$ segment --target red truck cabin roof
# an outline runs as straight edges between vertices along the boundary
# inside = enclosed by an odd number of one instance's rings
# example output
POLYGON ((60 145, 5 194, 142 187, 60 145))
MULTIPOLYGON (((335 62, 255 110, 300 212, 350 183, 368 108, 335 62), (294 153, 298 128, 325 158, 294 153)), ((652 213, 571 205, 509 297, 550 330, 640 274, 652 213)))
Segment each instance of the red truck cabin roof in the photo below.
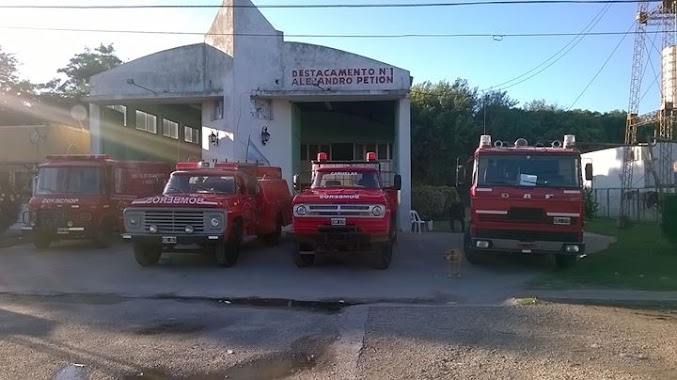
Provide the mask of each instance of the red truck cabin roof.
POLYGON ((199 171, 203 173, 217 175, 226 172, 234 173, 243 172, 260 179, 282 179, 282 172, 280 167, 266 166, 254 163, 227 163, 229 162, 211 163, 203 161, 201 162, 180 162, 176 164, 176 170, 183 172, 199 171))
POLYGON ((532 154, 555 155, 578 155, 581 153, 576 149, 568 149, 548 147, 527 147, 523 148, 505 147, 500 148, 496 147, 491 147, 489 148, 477 148, 475 152, 475 156, 480 154, 501 155, 517 155, 532 154))
POLYGON ((563 141, 555 140, 549 146, 540 144, 530 146, 527 140, 523 138, 519 138, 513 143, 498 140, 493 143, 490 135, 481 135, 479 145, 474 154, 475 157, 486 154, 491 155, 527 155, 531 154, 546 155, 563 155, 576 156, 580 155, 580 151, 576 147, 576 140, 574 135, 565 135, 563 141))
POLYGON ((361 172, 372 171, 378 169, 375 167, 353 167, 345 168, 347 167, 342 165, 339 165, 335 166, 327 166, 316 169, 316 171, 324 173, 330 172, 334 172, 338 169, 341 171, 347 171, 345 170, 356 172, 361 172))

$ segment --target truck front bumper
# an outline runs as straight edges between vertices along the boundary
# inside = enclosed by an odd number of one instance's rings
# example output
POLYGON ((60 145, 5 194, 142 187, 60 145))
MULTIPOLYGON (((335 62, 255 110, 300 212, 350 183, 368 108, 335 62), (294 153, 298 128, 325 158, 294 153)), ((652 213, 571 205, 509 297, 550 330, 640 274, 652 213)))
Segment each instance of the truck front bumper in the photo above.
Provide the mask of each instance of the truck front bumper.
POLYGON ((135 243, 140 243, 146 245, 157 245, 174 247, 177 246, 204 245, 215 245, 223 242, 223 236, 214 234, 202 235, 161 235, 157 234, 149 235, 141 235, 137 234, 123 233, 122 237, 125 241, 129 241, 135 243))
POLYGON ((581 255, 585 254, 585 242, 542 241, 534 241, 526 242, 517 240, 507 239, 475 238, 471 238, 471 245, 472 249, 480 251, 533 254, 552 254, 581 255))
POLYGON ((41 228, 30 226, 22 226, 21 228, 22 234, 30 236, 31 235, 39 233, 42 234, 55 237, 72 238, 77 238, 90 236, 92 233, 88 228, 84 227, 73 227, 45 228, 41 228))
POLYGON ((371 250, 377 246, 386 244, 390 242, 390 235, 386 234, 375 234, 362 232, 354 228, 335 228, 328 227, 324 228, 320 228, 316 231, 312 233, 301 233, 289 232, 288 237, 303 245, 312 247, 315 251, 354 251, 371 250))

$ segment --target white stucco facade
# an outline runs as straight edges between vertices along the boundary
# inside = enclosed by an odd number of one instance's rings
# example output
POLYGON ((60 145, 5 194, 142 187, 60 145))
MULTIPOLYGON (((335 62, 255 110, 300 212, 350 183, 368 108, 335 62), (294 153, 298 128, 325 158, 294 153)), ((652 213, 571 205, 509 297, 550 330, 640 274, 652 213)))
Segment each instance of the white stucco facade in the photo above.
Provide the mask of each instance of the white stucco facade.
POLYGON ((179 47, 140 58, 93 77, 89 97, 93 153, 101 150, 101 132, 107 127, 100 117, 100 107, 109 104, 122 104, 126 102, 162 104, 199 104, 202 116, 202 160, 259 160, 282 168, 284 176, 291 185, 294 169, 294 144, 299 144, 293 123, 294 104, 306 102, 391 101, 395 104, 393 154, 394 169, 402 176, 402 184, 399 225, 401 229, 408 230, 411 186, 410 108, 409 93, 412 79, 408 71, 365 57, 318 45, 284 41, 283 33, 275 29, 249 0, 226 0, 217 15, 203 43, 179 47), (264 129, 271 135, 268 144, 263 144, 261 134, 264 129), (210 142, 210 135, 218 135, 218 145, 210 142))

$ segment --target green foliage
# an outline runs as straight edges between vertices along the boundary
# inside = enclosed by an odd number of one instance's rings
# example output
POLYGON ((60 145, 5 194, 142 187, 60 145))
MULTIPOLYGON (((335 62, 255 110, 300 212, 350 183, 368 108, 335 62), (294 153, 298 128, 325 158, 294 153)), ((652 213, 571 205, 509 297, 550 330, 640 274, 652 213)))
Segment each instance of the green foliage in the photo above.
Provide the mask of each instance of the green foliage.
POLYGON ((21 211, 21 198, 19 192, 11 186, 0 186, 0 233, 4 232, 18 220, 20 209, 21 211))
POLYGON ((40 85, 40 88, 50 93, 72 98, 79 98, 89 92, 89 81, 92 76, 113 68, 123 63, 116 55, 115 50, 112 44, 106 45, 100 44, 100 46, 93 49, 89 47, 85 47, 84 51, 73 56, 66 67, 58 69, 58 73, 65 74, 68 79, 64 81, 58 78, 44 84, 40 85))
POLYGON ((455 188, 447 186, 436 186, 420 185, 412 187, 412 209, 417 211, 421 218, 425 220, 448 219, 447 211, 452 202, 459 198, 455 188))
POLYGON ((513 141, 519 137, 525 137, 529 142, 561 140, 565 134, 575 134, 579 142, 623 143, 626 114, 620 111, 605 113, 577 110, 567 111, 541 100, 533 101, 520 108, 505 92, 495 91, 482 96, 475 88, 471 88, 465 80, 458 79, 451 83, 443 81, 433 85, 428 82, 416 85, 412 88, 411 103, 412 171, 414 183, 434 185, 453 185, 455 177, 455 163, 458 156, 464 164, 471 157, 477 146, 485 124, 487 133, 494 139, 513 141))
POLYGON ((593 190, 590 188, 585 188, 584 199, 584 209, 585 217, 588 221, 594 218, 599 208, 599 205, 595 198, 593 190))
MULTIPOLYGON (((677 245, 677 196, 673 195, 669 195, 664 198, 662 204, 662 216, 661 225, 663 236, 674 245, 677 245)), ((677 251, 672 251, 676 253, 677 251)))

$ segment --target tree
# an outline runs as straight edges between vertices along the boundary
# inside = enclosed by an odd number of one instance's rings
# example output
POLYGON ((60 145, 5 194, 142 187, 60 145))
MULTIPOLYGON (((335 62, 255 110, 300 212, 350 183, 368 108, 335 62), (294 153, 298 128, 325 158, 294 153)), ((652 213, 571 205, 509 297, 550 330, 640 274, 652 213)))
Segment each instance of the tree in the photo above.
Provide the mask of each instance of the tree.
POLYGON ((85 47, 84 52, 76 54, 71 58, 69 64, 65 67, 57 70, 58 73, 67 75, 68 80, 55 79, 42 85, 41 88, 58 95, 77 99, 89 93, 89 81, 92 76, 108 70, 120 65, 123 62, 117 57, 113 44, 105 45, 100 43, 100 46, 92 50, 90 47, 85 47))
POLYGON ((14 55, 3 51, 2 47, 0 47, 0 93, 15 95, 19 96, 23 94, 32 93, 34 86, 29 82, 24 80, 20 80, 18 76, 18 61, 14 55))

